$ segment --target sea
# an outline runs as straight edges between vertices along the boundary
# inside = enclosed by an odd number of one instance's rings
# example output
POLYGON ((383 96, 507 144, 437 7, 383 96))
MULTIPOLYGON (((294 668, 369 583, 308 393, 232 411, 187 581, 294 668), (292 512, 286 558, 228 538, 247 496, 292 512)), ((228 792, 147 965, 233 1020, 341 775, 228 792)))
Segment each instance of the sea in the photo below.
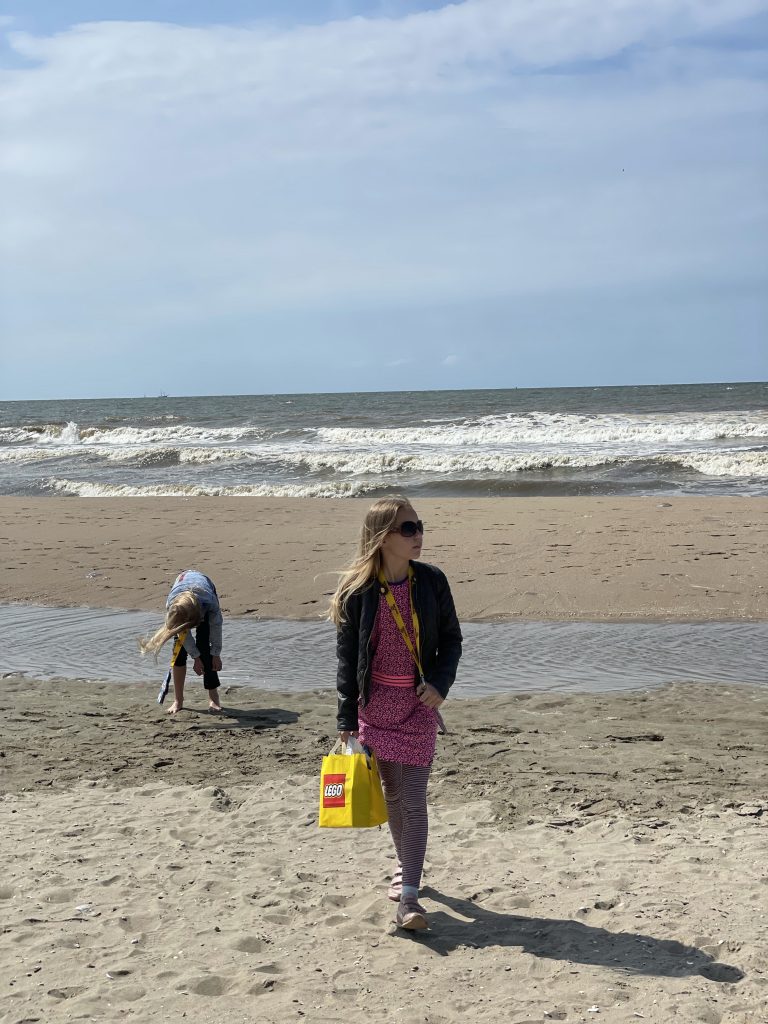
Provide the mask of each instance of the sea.
POLYGON ((768 382, 656 386, 361 393, 122 398, 113 399, 0 402, 0 495, 94 497, 189 496, 372 497, 395 490, 414 496, 725 495, 768 495, 768 382))

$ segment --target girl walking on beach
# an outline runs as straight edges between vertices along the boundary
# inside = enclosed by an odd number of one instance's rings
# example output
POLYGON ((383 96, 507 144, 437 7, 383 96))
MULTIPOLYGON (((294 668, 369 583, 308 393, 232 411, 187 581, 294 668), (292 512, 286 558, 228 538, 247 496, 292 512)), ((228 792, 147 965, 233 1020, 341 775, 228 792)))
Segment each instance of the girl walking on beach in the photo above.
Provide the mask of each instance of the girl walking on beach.
POLYGON ((396 924, 411 931, 427 927, 426 911, 417 901, 428 835, 427 784, 435 751, 436 737, 441 720, 438 710, 453 683, 462 648, 462 637, 449 585, 440 568, 417 561, 422 549, 424 526, 406 497, 388 496, 376 501, 365 517, 356 558, 342 576, 331 602, 330 616, 337 626, 338 733, 344 743, 353 734, 377 755, 397 864, 387 896, 398 903, 396 924))
MULTIPOLYGON (((171 670, 175 699, 167 713, 175 714, 183 708, 187 655, 192 656, 195 674, 202 675, 209 700, 209 711, 218 712, 222 710, 219 698, 219 672, 222 668, 221 656, 223 619, 215 586, 209 577, 192 568, 181 572, 173 584, 167 598, 165 624, 150 637, 139 641, 141 652, 156 654, 168 639, 175 637, 171 660, 171 670), (191 631, 196 628, 196 636, 193 640, 191 631)), ((167 679, 158 701, 162 703, 167 687, 167 679)))

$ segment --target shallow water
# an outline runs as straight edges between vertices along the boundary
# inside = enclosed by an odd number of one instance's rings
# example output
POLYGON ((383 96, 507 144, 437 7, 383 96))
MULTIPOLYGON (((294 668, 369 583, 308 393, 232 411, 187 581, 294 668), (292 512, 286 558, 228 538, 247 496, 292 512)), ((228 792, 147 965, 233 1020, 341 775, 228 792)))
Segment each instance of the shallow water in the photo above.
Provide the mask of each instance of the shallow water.
MULTIPOLYGON (((651 688, 678 681, 765 684, 768 659, 768 623, 660 623, 514 622, 464 624, 465 647, 454 695, 471 696, 527 691, 618 691, 651 688)), ((66 609, 0 604, 6 642, 3 672, 43 678, 98 679, 120 681, 163 679, 170 654, 165 648, 158 663, 139 654, 136 639, 159 626, 158 615, 86 607, 66 609)), ((304 691, 335 686, 335 631, 329 624, 274 620, 226 619, 223 683, 255 686, 273 690, 304 691)))

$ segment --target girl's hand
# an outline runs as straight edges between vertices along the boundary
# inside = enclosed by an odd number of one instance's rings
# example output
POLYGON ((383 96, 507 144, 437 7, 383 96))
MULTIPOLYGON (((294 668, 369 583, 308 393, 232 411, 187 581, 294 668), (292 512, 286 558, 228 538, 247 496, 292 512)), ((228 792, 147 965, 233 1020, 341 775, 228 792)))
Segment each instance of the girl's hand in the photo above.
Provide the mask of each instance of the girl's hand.
POLYGON ((356 739, 359 735, 359 732, 356 730, 352 731, 339 731, 338 735, 344 745, 348 742, 350 736, 354 736, 356 739))
POLYGON ((222 659, 218 656, 212 656, 211 660, 212 666, 213 671, 218 672, 222 671, 222 659))
POLYGON ((434 686, 424 681, 417 690, 417 695, 420 701, 426 706, 433 709, 437 709, 444 702, 444 698, 440 694, 434 686))
POLYGON ((199 676, 203 674, 204 670, 202 659, 198 657, 194 659, 193 668, 195 673, 199 676))

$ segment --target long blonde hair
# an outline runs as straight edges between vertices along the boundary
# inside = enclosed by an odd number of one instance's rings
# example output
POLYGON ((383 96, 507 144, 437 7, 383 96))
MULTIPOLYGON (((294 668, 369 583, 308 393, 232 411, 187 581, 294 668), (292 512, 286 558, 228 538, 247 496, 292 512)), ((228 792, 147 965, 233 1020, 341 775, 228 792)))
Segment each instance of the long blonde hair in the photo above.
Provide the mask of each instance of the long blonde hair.
POLYGON ((200 603, 196 595, 191 591, 184 591, 175 598, 168 607, 166 612, 165 623, 152 635, 139 640, 139 647, 142 654, 153 653, 156 659, 161 647, 173 636, 183 631, 196 627, 202 619, 202 613, 200 603))
POLYGON ((330 603, 329 617, 337 626, 342 624, 345 618, 345 609, 346 603, 351 594, 376 577, 382 565, 381 548, 383 541, 394 525, 401 508, 410 506, 410 501, 402 495, 387 495, 377 500, 367 512, 362 526, 356 556, 350 565, 340 576, 340 580, 330 603))

